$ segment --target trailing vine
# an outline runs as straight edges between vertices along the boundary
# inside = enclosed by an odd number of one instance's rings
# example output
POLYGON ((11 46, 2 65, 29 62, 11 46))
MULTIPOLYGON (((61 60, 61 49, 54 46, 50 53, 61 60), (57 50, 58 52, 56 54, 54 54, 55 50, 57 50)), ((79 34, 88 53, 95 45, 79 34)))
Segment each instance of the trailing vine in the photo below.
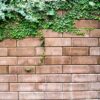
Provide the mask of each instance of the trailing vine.
POLYGON ((80 34, 79 29, 76 28, 74 24, 75 20, 82 19, 89 19, 100 20, 100 13, 99 8, 100 10, 100 4, 99 0, 47 0, 49 1, 45 0, 0 0, 0 40, 7 38, 19 39, 24 38, 28 36, 32 36, 33 37, 37 35, 38 35, 39 32, 37 31, 44 29, 52 29, 53 31, 60 32, 69 32, 77 34, 80 34), (63 10, 64 12, 64 14, 62 16, 57 13, 58 10, 63 10))

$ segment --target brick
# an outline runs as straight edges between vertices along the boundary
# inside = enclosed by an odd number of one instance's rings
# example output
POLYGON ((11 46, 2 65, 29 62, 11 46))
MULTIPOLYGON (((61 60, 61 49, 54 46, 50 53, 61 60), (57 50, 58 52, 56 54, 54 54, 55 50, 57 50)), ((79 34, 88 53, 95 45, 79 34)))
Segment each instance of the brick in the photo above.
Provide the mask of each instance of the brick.
POLYGON ((69 56, 50 56, 52 57, 49 56, 47 57, 45 57, 45 64, 71 64, 71 57, 69 56))
POLYGON ((96 38, 72 38, 72 46, 98 46, 98 39, 96 38))
POLYGON ((63 55, 88 55, 88 47, 63 47, 63 55))
POLYGON ((17 58, 15 57, 0 57, 0 65, 16 65, 17 63, 17 58))
POLYGON ((44 48, 42 47, 36 47, 35 49, 36 53, 36 57, 37 56, 43 55, 44 51, 44 48))
POLYGON ((63 86, 63 91, 68 91, 66 92, 71 91, 69 92, 74 91, 88 91, 90 87, 89 88, 89 83, 64 83, 63 86))
POLYGON ((45 65, 41 66, 36 66, 36 73, 62 73, 62 66, 60 65, 45 65))
POLYGON ((99 47, 100 45, 100 37, 99 39, 99 47))
POLYGON ((8 72, 8 66, 0 66, 0 74, 7 74, 8 72))
POLYGON ((45 46, 71 46, 71 38, 45 38, 45 46))
POLYGON ((3 48, 10 47, 16 47, 16 40, 13 40, 7 39, 1 42, 0 43, 0 47, 5 47, 3 48))
POLYGON ((7 75, 0 75, 0 82, 17 82, 17 75, 13 75, 7 74, 9 75, 5 74, 7 75))
POLYGON ((42 30, 42 31, 44 35, 44 37, 54 37, 52 38, 57 37, 62 37, 62 33, 55 32, 49 29, 47 30, 42 30))
POLYGON ((0 92, 7 92, 9 88, 8 87, 8 83, 0 83, 0 92))
POLYGON ((41 44, 41 40, 40 42, 39 38, 26 38, 22 40, 18 40, 17 43, 18 48, 19 47, 31 46, 35 47, 33 46, 40 46, 41 44))
POLYGON ((22 100, 33 100, 44 99, 45 97, 43 92, 23 92, 19 93, 19 99, 22 100))
POLYGON ((72 80, 72 78, 70 74, 54 74, 50 75, 46 75, 46 82, 63 82, 61 83, 66 82, 71 82, 72 80))
POLYGON ((35 73, 35 66, 9 66, 9 73, 12 74, 30 74, 35 73), (31 70, 27 72, 26 69, 30 69, 31 70))
POLYGON ((33 75, 19 75, 18 78, 18 82, 29 82, 27 83, 32 82, 45 82, 46 75, 45 77, 45 75, 41 75, 37 74, 38 75, 34 74, 31 74, 33 75))
POLYGON ((60 17, 61 16, 63 15, 63 10, 58 10, 57 13, 60 17))
POLYGON ((62 55, 62 48, 60 47, 46 47, 45 50, 45 55, 62 55))
POLYGON ((100 37, 100 29, 95 29, 91 31, 90 32, 90 37, 100 37))
POLYGON ((97 20, 78 20, 75 22, 75 26, 78 28, 100 28, 100 22, 97 20))
POLYGON ((41 63, 40 59, 42 58, 39 57, 18 57, 18 65, 23 65, 30 66, 37 65, 41 63))
POLYGON ((98 64, 99 61, 98 60, 99 58, 95 56, 73 56, 72 59, 72 64, 98 64))
POLYGON ((7 48, 0 48, 0 56, 7 56, 7 48))
POLYGON ((71 92, 63 92, 63 100, 72 100, 73 99, 72 94, 71 92))
POLYGON ((18 100, 18 93, 16 92, 0 92, 0 100, 18 100))
POLYGON ((91 47, 90 50, 90 55, 100 55, 100 47, 91 47))
POLYGON ((72 82, 96 82, 97 80, 97 75, 93 74, 73 74, 72 77, 72 82))
POLYGON ((91 83, 90 85, 90 89, 94 91, 99 91, 100 89, 100 82, 95 82, 97 83, 91 83))
POLYGON ((11 56, 34 56, 35 54, 35 49, 31 47, 27 47, 29 48, 25 47, 27 48, 22 47, 24 48, 9 48, 8 51, 8 55, 11 56))

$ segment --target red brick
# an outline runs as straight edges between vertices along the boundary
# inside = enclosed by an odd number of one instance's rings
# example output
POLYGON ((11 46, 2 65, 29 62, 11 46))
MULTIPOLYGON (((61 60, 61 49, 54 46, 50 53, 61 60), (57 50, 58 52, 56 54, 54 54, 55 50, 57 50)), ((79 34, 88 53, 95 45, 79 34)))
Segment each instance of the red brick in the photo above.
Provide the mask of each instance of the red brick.
POLYGON ((42 31, 44 35, 44 37, 54 37, 52 38, 57 37, 62 37, 62 33, 55 32, 49 29, 50 30, 42 30, 42 31))
POLYGON ((11 56, 34 56, 35 54, 35 49, 30 47, 26 48, 9 48, 8 51, 8 55, 11 56))
POLYGON ((41 44, 41 40, 40 42, 39 38, 26 38, 22 40, 18 40, 17 43, 18 48, 19 47, 32 46, 40 46, 41 44))
POLYGON ((71 46, 71 38, 45 38, 45 46, 71 46))
POLYGON ((63 55, 88 55, 88 47, 63 47, 63 55))
POLYGON ((45 50, 45 55, 62 55, 62 48, 60 47, 46 47, 45 50))
POLYGON ((94 56, 73 56, 72 59, 72 64, 98 64, 98 57, 94 56))
POLYGON ((62 66, 58 65, 45 65, 41 66, 36 66, 36 73, 62 73, 62 66))
POLYGON ((37 65, 41 63, 40 59, 42 58, 39 57, 18 57, 18 65, 27 65, 25 66, 29 65, 27 66, 37 65))
POLYGON ((18 100, 18 93, 16 92, 0 92, 0 100, 18 100))
POLYGON ((43 55, 44 51, 44 48, 42 47, 36 47, 35 49, 36 53, 36 57, 37 56, 43 55))
POLYGON ((100 37, 100 29, 95 29, 91 31, 90 32, 90 37, 100 37))
POLYGON ((90 85, 90 89, 94 91, 99 91, 100 89, 100 82, 95 82, 97 83, 91 83, 90 85))
POLYGON ((0 74, 4 74, 8 73, 8 66, 0 66, 0 74))
POLYGON ((7 75, 0 75, 0 82, 17 82, 17 76, 15 75, 5 74, 7 75))
POLYGON ((78 28, 100 28, 100 22, 97 20, 78 20, 75 22, 75 26, 78 28))
POLYGON ((45 98, 44 93, 45 92, 22 92, 20 93, 19 94, 19 99, 22 100, 35 100, 44 99, 45 98))
POLYGON ((0 65, 16 65, 17 63, 17 58, 15 57, 0 57, 0 65))
POLYGON ((46 76, 45 75, 41 75, 37 74, 38 75, 32 74, 34 75, 19 75, 18 77, 18 81, 21 82, 45 82, 45 78, 46 76))
POLYGON ((69 56, 51 56, 53 57, 47 56, 49 57, 45 57, 45 64, 71 64, 71 57, 69 56))
POLYGON ((7 48, 0 48, 0 56, 7 56, 7 48))
POLYGON ((9 73, 12 74, 30 74, 35 73, 35 66, 9 66, 9 73), (30 71, 27 71, 28 68, 30 71))
POLYGON ((100 37, 99 39, 99 47, 100 45, 100 37))
POLYGON ((0 83, 0 92, 7 92, 9 88, 8 87, 8 83, 0 83))
POLYGON ((71 82, 72 80, 72 78, 70 74, 54 74, 50 75, 46 75, 46 82, 63 82, 61 83, 66 82, 71 82))
POLYGON ((73 74, 72 77, 72 81, 75 82, 96 82, 97 80, 97 75, 93 74, 73 74))
POLYGON ((90 50, 90 55, 100 55, 100 47, 91 47, 90 50))
POLYGON ((72 38, 72 45, 75 46, 98 46, 98 39, 96 38, 72 38))
POLYGON ((0 47, 5 47, 3 48, 10 47, 16 47, 16 40, 13 40, 7 39, 1 42, 0 43, 0 47))

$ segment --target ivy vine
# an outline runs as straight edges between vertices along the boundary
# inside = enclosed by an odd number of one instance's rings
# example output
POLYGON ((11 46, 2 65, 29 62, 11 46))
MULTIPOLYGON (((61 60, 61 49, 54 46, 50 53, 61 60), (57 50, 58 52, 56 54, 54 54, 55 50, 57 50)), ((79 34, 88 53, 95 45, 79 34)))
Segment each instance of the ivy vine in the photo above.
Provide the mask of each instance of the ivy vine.
POLYGON ((45 0, 0 0, 0 40, 2 40, 6 38, 19 39, 24 38, 28 36, 32 36, 33 37, 39 34, 39 30, 46 29, 52 29, 53 31, 60 32, 69 32, 77 34, 80 34, 79 29, 76 28, 74 24, 75 20, 84 19, 89 19, 100 20, 100 4, 99 0, 47 0, 49 1, 45 0), (64 11, 64 14, 62 16, 58 14, 58 11, 60 10, 64 11))

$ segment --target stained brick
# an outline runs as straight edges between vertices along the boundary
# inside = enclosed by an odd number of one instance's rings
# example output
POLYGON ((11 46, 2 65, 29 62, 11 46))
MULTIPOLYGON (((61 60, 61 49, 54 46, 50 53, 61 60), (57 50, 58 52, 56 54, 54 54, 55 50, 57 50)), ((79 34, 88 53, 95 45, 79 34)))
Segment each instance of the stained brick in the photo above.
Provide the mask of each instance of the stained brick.
POLYGON ((45 65, 41 66, 36 66, 36 73, 62 73, 62 66, 60 65, 45 65))
POLYGON ((90 37, 100 37, 100 29, 95 29, 91 31, 90 32, 90 37))
POLYGON ((72 59, 72 64, 98 64, 99 61, 98 60, 99 58, 95 56, 73 56, 72 59))
POLYGON ((62 48, 60 47, 46 47, 45 50, 45 55, 62 55, 62 48))
POLYGON ((35 49, 36 53, 36 57, 37 56, 43 55, 44 51, 44 48, 42 47, 36 47, 35 49))
POLYGON ((100 47, 91 47, 90 50, 90 55, 100 55, 100 47))
POLYGON ((47 56, 49 57, 45 57, 45 64, 71 64, 71 57, 69 56, 51 56, 53 57, 47 56))
POLYGON ((7 48, 0 48, 0 56, 7 56, 7 48))
POLYGON ((88 55, 88 47, 63 47, 63 55, 88 55))
POLYGON ((75 46, 98 46, 98 39, 96 38, 72 38, 72 45, 75 46))
POLYGON ((35 73, 35 66, 9 66, 9 73, 12 74, 30 74, 35 73), (27 69, 29 70, 31 71, 27 71, 27 69))
POLYGON ((8 72, 8 66, 0 66, 0 74, 7 74, 8 72))
POLYGON ((9 48, 8 51, 8 55, 11 56, 34 56, 35 54, 35 49, 30 47, 26 48, 9 48))
POLYGON ((17 58, 15 57, 0 57, 0 65, 16 65, 17 63, 17 58))
POLYGON ((22 40, 18 40, 17 43, 18 48, 19 47, 32 46, 40 46, 41 44, 41 40, 40 42, 39 38, 26 38, 22 40))
POLYGON ((9 88, 8 85, 8 83, 0 83, 0 92, 7 92, 9 88))

